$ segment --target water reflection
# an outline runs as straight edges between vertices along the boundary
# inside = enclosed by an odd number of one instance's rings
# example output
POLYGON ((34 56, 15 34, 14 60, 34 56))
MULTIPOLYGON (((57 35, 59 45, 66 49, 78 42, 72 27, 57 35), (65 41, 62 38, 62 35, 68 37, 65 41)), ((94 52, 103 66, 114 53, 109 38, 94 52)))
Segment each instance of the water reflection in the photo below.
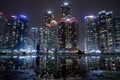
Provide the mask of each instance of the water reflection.
POLYGON ((32 56, 0 56, 0 70, 28 70, 32 68, 33 68, 33 59, 36 57, 32 56))
POLYGON ((49 56, 41 55, 39 60, 40 64, 39 62, 39 67, 37 67, 35 61, 36 63, 36 56, 11 56, 13 57, 9 56, 0 56, 0 70, 27 70, 34 69, 36 73, 40 74, 40 77, 45 77, 47 76, 57 78, 62 78, 79 77, 85 77, 87 73, 94 70, 98 70, 113 71, 120 71, 120 57, 118 56, 103 56, 105 55, 101 56, 81 56, 77 55, 71 56, 70 55, 66 56, 49 56))

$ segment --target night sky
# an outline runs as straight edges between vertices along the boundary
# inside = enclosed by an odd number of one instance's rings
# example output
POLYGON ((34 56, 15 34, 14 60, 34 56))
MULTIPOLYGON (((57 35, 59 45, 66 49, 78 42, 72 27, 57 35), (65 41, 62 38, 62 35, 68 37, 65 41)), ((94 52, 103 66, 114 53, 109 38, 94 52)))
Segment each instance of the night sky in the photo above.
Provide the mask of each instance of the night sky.
MULTIPOLYGON (((41 26, 43 22, 44 12, 48 10, 52 10, 55 14, 55 16, 58 22, 60 20, 61 14, 61 10, 60 5, 66 0, 0 0, 0 11, 2 11, 3 12, 5 16, 16 15, 24 14, 27 15, 30 20, 30 26, 41 26)), ((70 1, 72 4, 72 13, 73 13, 72 15, 78 19, 81 30, 81 34, 83 33, 84 25, 84 16, 89 15, 97 15, 98 12, 102 10, 111 11, 113 11, 115 15, 120 15, 120 0, 70 0, 70 1)), ((81 37, 83 37, 82 35, 81 37)))

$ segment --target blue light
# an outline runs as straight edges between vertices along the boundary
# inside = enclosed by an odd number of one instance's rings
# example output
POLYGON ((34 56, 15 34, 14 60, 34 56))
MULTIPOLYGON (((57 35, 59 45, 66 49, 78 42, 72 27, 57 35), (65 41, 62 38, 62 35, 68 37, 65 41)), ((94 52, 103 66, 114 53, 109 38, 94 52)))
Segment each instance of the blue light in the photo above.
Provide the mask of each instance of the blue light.
POLYGON ((20 17, 25 18, 26 18, 28 17, 24 15, 20 15, 20 17))
POLYGON ((29 21, 26 15, 21 15, 16 19, 27 21, 29 21))
POLYGON ((91 15, 89 16, 85 16, 84 19, 91 18, 95 18, 95 16, 91 15))
POLYGON ((111 11, 110 12, 106 12, 106 15, 114 13, 111 11))

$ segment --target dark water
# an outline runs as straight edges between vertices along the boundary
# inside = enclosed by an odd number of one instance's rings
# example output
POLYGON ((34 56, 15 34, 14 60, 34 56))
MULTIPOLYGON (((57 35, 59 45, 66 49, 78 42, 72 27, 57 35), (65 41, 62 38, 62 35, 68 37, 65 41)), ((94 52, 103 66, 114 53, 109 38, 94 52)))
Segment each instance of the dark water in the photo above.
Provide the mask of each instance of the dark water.
POLYGON ((82 76, 82 77, 86 76, 87 73, 94 70, 98 70, 111 71, 120 71, 120 57, 115 55, 111 55, 89 56, 71 55, 73 56, 67 55, 62 56, 46 55, 48 56, 44 55, 41 55, 39 59, 39 63, 40 64, 36 63, 36 56, 0 56, 0 68, 1 72, 3 70, 29 70, 33 69, 35 72, 36 73, 41 74, 41 78, 42 77, 46 74, 50 75, 48 76, 54 76, 52 77, 58 78, 62 77, 64 78, 69 77, 82 76))

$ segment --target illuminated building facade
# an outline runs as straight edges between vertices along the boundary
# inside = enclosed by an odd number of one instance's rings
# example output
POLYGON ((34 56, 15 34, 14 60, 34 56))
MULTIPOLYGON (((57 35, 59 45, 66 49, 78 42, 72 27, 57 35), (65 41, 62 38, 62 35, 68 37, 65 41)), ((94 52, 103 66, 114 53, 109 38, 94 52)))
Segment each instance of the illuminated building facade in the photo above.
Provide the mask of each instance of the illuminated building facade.
POLYGON ((3 35, 4 27, 4 17, 2 12, 0 12, 0 47, 2 50, 3 46, 3 41, 2 43, 3 39, 3 37, 4 33, 3 35))
POLYGON ((73 17, 73 18, 68 19, 66 18, 62 18, 59 24, 58 32, 59 42, 59 46, 60 44, 59 50, 68 50, 66 49, 73 51, 74 50, 78 50, 79 48, 79 29, 77 20, 73 17))
POLYGON ((111 12, 101 11, 101 13, 100 11, 98 15, 99 17, 99 32, 100 40, 100 44, 99 44, 101 48, 101 51, 104 53, 109 53, 114 52, 115 47, 114 40, 114 33, 113 18, 113 13, 111 12))
POLYGON ((52 20, 51 23, 51 28, 49 28, 50 32, 49 36, 50 34, 49 47, 49 51, 50 53, 55 52, 59 51, 58 50, 59 45, 58 44, 58 26, 56 21, 54 20, 52 20))
POLYGON ((79 31, 78 22, 75 17, 72 17, 72 13, 71 4, 67 2, 65 2, 65 4, 64 2, 62 6, 61 4, 62 16, 62 17, 59 23, 58 33, 59 43, 59 50, 61 51, 68 50, 72 52, 73 50, 73 52, 79 50, 79 31))
POLYGON ((49 33, 50 30, 46 27, 44 26, 40 28, 39 29, 39 40, 41 52, 46 53, 47 53, 49 48, 48 43, 50 38, 49 33))
POLYGON ((119 50, 119 45, 120 47, 119 43, 120 43, 119 41, 120 35, 119 36, 120 32, 119 17, 117 17, 113 16, 113 12, 110 12, 102 11, 100 12, 99 12, 97 17, 95 18, 92 16, 87 16, 85 19, 86 36, 85 40, 86 38, 85 42, 86 46, 86 52, 89 53, 94 53, 92 52, 98 53, 102 52, 103 53, 111 53, 118 52, 119 50))
POLYGON ((11 17, 6 19, 4 27, 4 38, 3 45, 4 45, 3 47, 4 49, 13 50, 11 51, 16 50, 25 49, 27 46, 27 41, 28 37, 27 39, 28 33, 28 20, 26 16, 23 15, 19 15, 21 16, 19 17, 12 15, 11 17))
POLYGON ((57 22, 55 20, 54 15, 52 11, 48 11, 45 13, 44 22, 45 25, 42 25, 44 26, 39 29, 39 40, 41 47, 41 52, 46 53, 52 53, 58 50, 57 49, 58 44, 57 46, 58 39, 57 35, 58 37, 57 30, 57 22))
POLYGON ((45 11, 44 22, 44 26, 49 28, 50 26, 51 28, 51 21, 55 19, 54 16, 53 12, 51 11, 47 11, 46 13, 45 11))
POLYGON ((72 15, 72 11, 71 4, 67 2, 64 2, 61 6, 62 13, 62 17, 71 17, 72 15))
POLYGON ((28 38, 28 50, 31 51, 36 49, 36 46, 38 42, 38 34, 37 36, 38 32, 38 27, 32 27, 29 29, 28 38))
POLYGON ((114 31, 115 29, 114 33, 115 32, 114 36, 115 34, 115 50, 116 52, 120 52, 120 16, 116 16, 118 17, 115 17, 113 21, 114 25, 114 31))
POLYGON ((85 35, 85 44, 87 45, 85 51, 88 53, 92 53, 97 51, 98 53, 99 51, 98 43, 99 45, 98 38, 99 40, 98 35, 98 27, 97 18, 96 17, 91 15, 92 16, 86 16, 85 19, 85 32, 86 30, 85 35))

